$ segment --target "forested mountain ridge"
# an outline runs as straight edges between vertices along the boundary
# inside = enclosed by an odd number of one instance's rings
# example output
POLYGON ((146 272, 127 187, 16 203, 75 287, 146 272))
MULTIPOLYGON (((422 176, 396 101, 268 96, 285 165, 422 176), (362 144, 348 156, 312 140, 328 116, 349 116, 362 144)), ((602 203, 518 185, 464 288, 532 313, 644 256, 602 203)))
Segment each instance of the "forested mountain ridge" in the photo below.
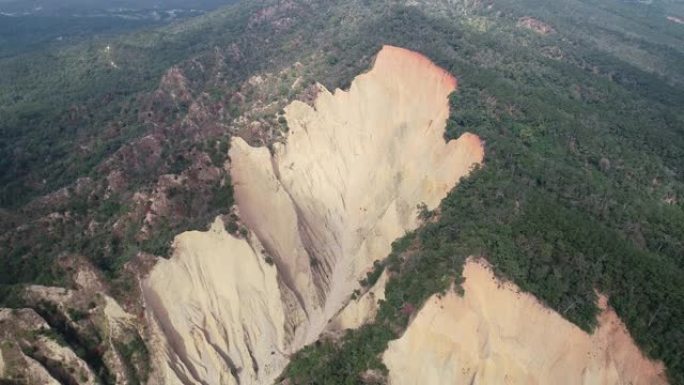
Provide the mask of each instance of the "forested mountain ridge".
POLYGON ((64 47, 97 37, 113 37, 119 34, 147 28, 159 27, 169 23, 204 14, 223 6, 230 4, 233 0, 205 0, 188 2, 180 1, 50 1, 41 1, 8 0, 0 2, 0 58, 5 58, 46 49, 57 46, 64 47))
MULTIPOLYGON (((597 312, 595 290, 605 293, 645 353, 666 363, 672 384, 684 382, 683 354, 684 270, 684 130, 682 74, 684 26, 666 19, 678 10, 669 3, 640 4, 608 1, 363 2, 274 1, 264 5, 244 3, 161 29, 0 61, 1 205, 0 280, 5 306, 36 308, 62 336, 70 330, 98 330, 94 317, 82 311, 66 318, 77 327, 59 329, 55 310, 22 294, 26 283, 78 288, 71 275, 89 265, 105 284, 101 290, 112 295, 130 312, 142 316, 135 280, 154 262, 153 256, 169 257, 171 237, 187 229, 204 229, 217 214, 226 214, 228 231, 239 233, 243 228, 237 215, 231 215, 232 189, 225 165, 230 136, 241 136, 251 144, 268 146, 287 137, 287 122, 280 111, 291 99, 311 100, 314 80, 330 88, 347 86, 353 76, 368 68, 380 45, 391 44, 419 51, 459 78, 458 90, 451 98, 451 115, 445 136, 452 139, 469 130, 485 140, 485 164, 444 200, 434 219, 396 243, 395 251, 378 267, 392 272, 377 321, 336 340, 324 340, 300 353, 283 375, 299 383, 356 383, 368 369, 384 370, 378 356, 407 324, 406 305, 416 307, 460 277, 462 263, 468 255, 485 255, 499 275, 510 279, 585 330, 592 330, 597 312)), ((118 347, 113 350, 130 362, 129 382, 142 381, 145 358, 118 347)), ((90 366, 99 367, 97 353, 86 350, 90 366)), ((103 371, 98 381, 117 382, 103 371)), ((74 309, 91 305, 75 301, 74 309)))

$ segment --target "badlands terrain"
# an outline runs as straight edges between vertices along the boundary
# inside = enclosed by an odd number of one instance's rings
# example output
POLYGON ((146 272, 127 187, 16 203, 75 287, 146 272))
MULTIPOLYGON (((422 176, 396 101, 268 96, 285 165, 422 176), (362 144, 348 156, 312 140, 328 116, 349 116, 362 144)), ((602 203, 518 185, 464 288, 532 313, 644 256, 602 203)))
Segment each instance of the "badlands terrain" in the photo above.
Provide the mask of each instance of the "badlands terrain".
MULTIPOLYGON (((384 279, 358 300, 350 298, 375 261, 390 253, 392 241, 419 225, 417 208, 423 203, 431 211, 457 182, 484 159, 484 147, 479 137, 465 132, 459 139, 445 142, 442 135, 448 114, 447 98, 457 85, 456 79, 419 53, 386 45, 378 54, 371 71, 355 78, 349 90, 330 93, 321 84, 313 105, 295 101, 284 110, 290 131, 284 144, 277 144, 273 150, 252 147, 239 138, 233 140, 230 153, 232 178, 235 188, 237 212, 249 231, 243 238, 228 233, 219 218, 208 232, 189 232, 176 237, 172 259, 159 262, 145 281, 143 291, 159 346, 156 352, 162 383, 272 384, 285 367, 291 354, 317 340, 328 324, 333 328, 359 327, 372 317, 374 303, 367 304, 369 294, 377 300, 384 296, 384 279)), ((641 354, 615 313, 602 301, 598 328, 590 336, 512 285, 498 282, 486 266, 470 261, 464 267, 464 297, 453 292, 430 299, 399 340, 391 342, 383 358, 389 370, 390 384, 508 383, 513 384, 666 384, 663 365, 650 361, 641 354)))
POLYGON ((684 133, 684 73, 684 29, 667 16, 683 18, 684 9, 675 2, 505 0, 481 1, 246 0, 205 14, 93 36, 27 45, 21 41, 61 34, 54 29, 0 41, 0 169, 0 384, 110 385, 487 384, 684 385, 684 133))
MULTIPOLYGON (((372 318, 376 301, 384 296, 384 278, 360 299, 350 298, 374 263, 391 252, 391 242, 419 226, 419 205, 433 211, 445 195, 474 167, 483 163, 483 142, 470 132, 446 143, 442 135, 449 112, 447 98, 457 85, 456 79, 421 54, 393 46, 382 47, 370 71, 355 78, 348 91, 336 90, 333 94, 320 85, 313 106, 297 101, 284 108, 289 130, 286 141, 270 149, 252 147, 239 138, 232 140, 230 156, 237 211, 248 232, 240 236, 228 234, 221 219, 216 219, 209 232, 188 232, 175 237, 173 258, 158 262, 142 286, 155 343, 153 353, 161 383, 272 384, 287 365, 290 355, 316 341, 329 324, 332 330, 360 326, 372 318)), ((391 342, 384 356, 391 384, 509 383, 514 384, 666 384, 663 365, 651 362, 641 354, 618 318, 603 299, 598 328, 590 336, 512 285, 498 282, 484 265, 469 261, 464 268, 463 298, 453 292, 430 299, 399 340, 391 342)))
POLYGON ((227 233, 219 219, 208 233, 186 233, 176 238, 174 257, 155 266, 143 290, 165 344, 165 382, 192 382, 258 384, 272 383, 285 367, 289 355, 317 339, 330 320, 349 302, 352 294, 375 261, 390 253, 392 241, 418 226, 418 204, 433 210, 450 189, 475 165, 482 162, 484 151, 480 139, 470 133, 448 143, 442 138, 449 111, 447 97, 456 87, 456 79, 421 55, 398 47, 385 46, 378 54, 372 69, 354 80, 349 90, 332 93, 320 86, 313 106, 297 101, 284 109, 290 130, 285 144, 275 146, 272 153, 266 148, 253 148, 237 137, 231 145, 231 171, 239 216, 250 231, 244 240, 227 233))

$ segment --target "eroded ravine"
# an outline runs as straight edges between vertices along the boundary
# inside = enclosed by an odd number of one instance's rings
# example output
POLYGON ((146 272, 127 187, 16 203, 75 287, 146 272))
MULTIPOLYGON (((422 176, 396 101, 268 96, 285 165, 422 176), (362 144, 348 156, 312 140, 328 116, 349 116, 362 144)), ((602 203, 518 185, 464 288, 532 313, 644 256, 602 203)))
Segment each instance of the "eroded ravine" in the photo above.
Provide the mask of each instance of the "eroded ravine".
POLYGON ((418 226, 416 205, 423 203, 431 210, 475 164, 483 162, 483 148, 480 139, 470 133, 446 143, 443 137, 446 120, 449 114, 448 95, 457 87, 455 78, 420 54, 388 45, 380 51, 372 69, 356 78, 348 91, 329 92, 322 87, 313 107, 296 101, 285 109, 290 132, 284 145, 275 145, 272 155, 267 148, 254 148, 235 138, 230 150, 231 170, 239 215, 251 232, 245 240, 228 235, 219 219, 209 232, 189 232, 176 237, 173 259, 159 263, 142 284, 155 342, 153 354, 161 383, 233 384, 264 384, 272 382, 287 363, 287 356, 318 337, 330 319, 342 309, 374 261, 386 257, 394 240, 418 226))
POLYGON ((373 70, 356 78, 348 92, 338 90, 334 95, 322 88, 314 107, 298 101, 285 108, 290 131, 286 145, 276 145, 272 157, 265 148, 251 148, 242 140, 236 138, 231 149, 232 169, 236 198, 242 220, 252 229, 275 260, 283 277, 307 315, 309 327, 298 329, 295 339, 296 347, 314 340, 328 321, 342 306, 373 262, 389 254, 391 242, 417 226, 416 206, 423 201, 429 208, 435 208, 446 194, 483 156, 480 140, 470 133, 446 144, 443 138, 444 125, 449 113, 447 98, 457 85, 454 78, 422 56, 399 48, 385 47, 377 57, 373 70))

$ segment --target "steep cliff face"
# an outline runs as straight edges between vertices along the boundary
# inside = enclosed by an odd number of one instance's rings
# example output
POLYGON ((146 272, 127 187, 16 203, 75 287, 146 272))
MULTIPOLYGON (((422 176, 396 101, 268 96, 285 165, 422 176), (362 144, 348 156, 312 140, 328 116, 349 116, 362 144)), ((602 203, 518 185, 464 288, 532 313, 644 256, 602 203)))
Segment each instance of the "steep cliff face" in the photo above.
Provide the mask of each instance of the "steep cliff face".
POLYGON ((230 154, 237 203, 244 221, 256 234, 276 262, 285 282, 296 296, 308 319, 309 327, 297 328, 295 346, 313 342, 328 321, 344 304, 374 260, 384 258, 390 251, 390 243, 417 225, 416 206, 422 202, 432 209, 471 167, 482 160, 483 153, 479 138, 466 134, 458 140, 447 143, 443 140, 444 123, 449 113, 447 98, 457 85, 455 79, 421 55, 396 47, 385 47, 378 55, 373 70, 356 78, 348 92, 338 90, 333 94, 322 88, 314 107, 296 101, 285 109, 290 132, 286 145, 276 145, 272 157, 265 148, 253 149, 239 139, 234 141, 230 154))
POLYGON ((394 385, 411 384, 562 384, 609 385, 630 384, 654 385, 667 383, 662 364, 650 361, 641 354, 614 311, 607 306, 605 297, 601 298, 602 313, 599 318, 599 326, 591 336, 539 303, 531 294, 522 293, 512 284, 498 281, 487 266, 481 262, 469 261, 464 268, 464 297, 451 292, 443 296, 433 296, 418 314, 402 337, 391 343, 383 358, 389 370, 389 382, 394 385))
POLYGON ((457 80, 421 55, 404 49, 386 46, 379 52, 372 70, 356 78, 348 91, 329 92, 322 87, 313 107, 301 102, 294 102, 284 110, 290 131, 286 144, 277 145, 271 150, 251 147, 240 139, 234 139, 230 150, 231 168, 237 206, 242 221, 250 229, 247 239, 239 239, 227 234, 218 221, 208 233, 192 232, 177 236, 174 257, 157 265, 143 286, 155 334, 159 370, 166 383, 258 384, 271 382, 287 362, 286 355, 317 339, 328 323, 343 308, 374 261, 385 257, 390 251, 392 241, 418 225, 416 206, 424 202, 429 209, 435 208, 448 191, 484 157, 480 139, 470 133, 448 143, 442 138, 449 111, 447 99, 457 80))
POLYGON ((283 354, 285 348, 284 315, 275 267, 269 265, 256 247, 259 241, 237 238, 227 233, 221 220, 217 219, 208 232, 186 232, 176 237, 174 259, 160 261, 144 284, 145 302, 157 321, 153 325, 157 334, 164 337, 165 344, 158 344, 154 353, 158 365, 165 367, 161 383, 186 383, 237 384, 239 379, 244 383, 264 383, 277 376, 285 361, 283 354))

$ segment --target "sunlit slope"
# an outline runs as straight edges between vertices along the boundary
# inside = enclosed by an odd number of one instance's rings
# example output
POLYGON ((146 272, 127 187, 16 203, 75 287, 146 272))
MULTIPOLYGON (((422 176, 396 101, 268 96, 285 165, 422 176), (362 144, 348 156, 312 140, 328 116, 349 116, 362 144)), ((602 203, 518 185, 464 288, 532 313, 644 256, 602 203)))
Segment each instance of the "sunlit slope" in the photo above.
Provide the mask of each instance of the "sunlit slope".
POLYGON ((418 225, 416 206, 423 203, 432 210, 455 184, 483 159, 483 147, 478 137, 467 133, 455 141, 445 142, 443 135, 449 111, 447 97, 456 87, 456 79, 421 55, 397 47, 383 47, 371 71, 356 78, 348 91, 329 92, 322 87, 313 107, 298 101, 285 108, 290 133, 285 144, 276 144, 271 154, 267 148, 254 148, 235 138, 230 153, 232 175, 239 215, 251 232, 246 239, 234 238, 216 223, 209 234, 193 233, 178 236, 173 260, 158 265, 144 284, 158 336, 157 366, 165 382, 208 383, 270 383, 284 366, 286 355, 315 340, 329 321, 346 303, 375 260, 386 257, 394 240, 418 225))
POLYGON ((464 297, 451 291, 445 295, 432 297, 420 311, 400 340, 392 341, 384 355, 384 360, 389 369, 390 384, 518 384, 617 385, 621 384, 648 385, 667 384, 663 365, 649 360, 642 355, 615 312, 607 306, 605 297, 601 298, 602 311, 597 329, 590 335, 564 319, 557 313, 545 307, 532 295, 520 292, 515 285, 497 280, 486 264, 470 260, 464 267, 464 297))

